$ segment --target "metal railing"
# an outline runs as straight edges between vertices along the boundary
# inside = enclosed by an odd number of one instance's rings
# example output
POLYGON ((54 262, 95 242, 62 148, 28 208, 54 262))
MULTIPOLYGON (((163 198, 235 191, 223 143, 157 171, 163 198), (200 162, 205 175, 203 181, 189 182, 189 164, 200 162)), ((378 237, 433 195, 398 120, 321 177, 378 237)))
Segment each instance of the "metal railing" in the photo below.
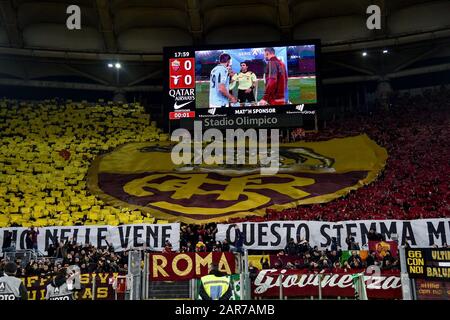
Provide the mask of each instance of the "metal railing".
POLYGON ((19 258, 21 262, 21 267, 25 267, 31 260, 38 260, 38 255, 34 250, 30 249, 24 249, 20 250, 17 250, 8 252, 4 252, 4 257, 6 261, 17 261, 19 258))

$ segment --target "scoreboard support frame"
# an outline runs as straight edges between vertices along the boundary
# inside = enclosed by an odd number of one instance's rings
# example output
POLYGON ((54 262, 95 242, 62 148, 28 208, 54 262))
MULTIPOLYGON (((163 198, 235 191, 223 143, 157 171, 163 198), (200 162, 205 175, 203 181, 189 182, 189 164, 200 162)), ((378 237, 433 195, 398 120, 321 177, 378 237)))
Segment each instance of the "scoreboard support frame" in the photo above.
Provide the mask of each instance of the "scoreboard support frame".
POLYGON ((400 263, 400 274, 401 280, 402 294, 403 300, 416 300, 415 289, 415 284, 411 281, 415 279, 410 279, 408 274, 407 272, 406 255, 406 251, 404 247, 403 246, 399 246, 398 251, 399 249, 400 263))

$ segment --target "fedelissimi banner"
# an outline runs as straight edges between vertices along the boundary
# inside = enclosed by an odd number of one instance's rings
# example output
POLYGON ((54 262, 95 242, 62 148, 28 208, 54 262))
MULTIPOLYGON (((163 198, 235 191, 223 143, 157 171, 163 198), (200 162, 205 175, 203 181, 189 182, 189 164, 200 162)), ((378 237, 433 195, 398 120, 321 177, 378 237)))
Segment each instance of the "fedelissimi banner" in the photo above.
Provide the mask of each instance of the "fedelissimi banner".
MULTIPOLYGON (((154 251, 161 251, 165 245, 166 240, 170 241, 174 251, 179 250, 180 232, 180 226, 177 222, 172 224, 143 224, 112 226, 78 226, 46 227, 37 229, 39 233, 37 238, 38 242, 38 251, 45 252, 49 244, 74 240, 78 243, 83 244, 91 244, 97 247, 107 247, 108 244, 113 246, 115 251, 119 252, 129 249, 146 249, 154 251)), ((3 248, 3 245, 7 230, 12 233, 12 240, 15 245, 16 250, 26 249, 26 238, 27 234, 30 229, 18 227, 16 228, 4 228, 0 229, 0 244, 3 248)))
MULTIPOLYGON (((359 244, 361 248, 368 244, 367 234, 372 226, 379 233, 385 236, 386 241, 398 239, 399 243, 403 246, 407 241, 411 247, 430 247, 434 245, 442 246, 450 240, 450 219, 446 218, 439 219, 401 220, 363 220, 334 222, 312 221, 284 221, 250 222, 236 224, 244 235, 244 248, 258 250, 275 250, 284 249, 288 241, 291 237, 297 242, 304 240, 309 241, 310 245, 325 249, 332 244, 332 238, 336 238, 338 246, 344 249, 348 248, 344 239, 351 234, 359 244)), ((217 241, 227 240, 232 244, 236 238, 236 229, 234 224, 219 224, 216 236, 217 241)))

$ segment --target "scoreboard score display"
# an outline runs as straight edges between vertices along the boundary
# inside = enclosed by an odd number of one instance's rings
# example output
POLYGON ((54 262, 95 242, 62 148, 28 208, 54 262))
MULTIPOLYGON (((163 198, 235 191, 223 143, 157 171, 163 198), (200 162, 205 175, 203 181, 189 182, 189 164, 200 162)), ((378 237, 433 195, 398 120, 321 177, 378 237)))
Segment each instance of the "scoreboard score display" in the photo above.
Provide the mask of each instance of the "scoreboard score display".
POLYGON ((444 248, 441 249, 429 248, 406 249, 406 258, 407 272, 411 278, 434 279, 446 280, 450 279, 450 249, 444 248))
POLYGON ((239 128, 278 127, 300 127, 304 120, 314 120, 319 103, 319 90, 320 86, 319 67, 320 42, 317 39, 293 43, 264 43, 248 45, 207 46, 203 47, 164 47, 164 67, 165 71, 164 90, 164 109, 168 119, 172 122, 177 122, 182 127, 193 128, 193 120, 202 121, 203 128, 239 128))

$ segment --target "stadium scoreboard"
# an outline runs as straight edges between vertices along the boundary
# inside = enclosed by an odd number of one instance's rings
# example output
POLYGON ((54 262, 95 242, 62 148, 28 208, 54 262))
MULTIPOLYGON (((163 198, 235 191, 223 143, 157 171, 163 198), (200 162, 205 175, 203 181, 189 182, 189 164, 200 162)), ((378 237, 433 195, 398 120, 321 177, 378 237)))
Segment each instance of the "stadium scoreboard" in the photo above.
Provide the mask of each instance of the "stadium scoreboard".
POLYGON ((165 77, 163 85, 164 89, 164 106, 165 114, 172 124, 177 121, 180 127, 193 128, 194 120, 202 121, 203 128, 218 128, 301 127, 304 120, 315 119, 320 97, 319 91, 320 87, 319 65, 320 43, 317 39, 294 43, 262 43, 255 45, 237 45, 197 47, 164 47, 164 63, 165 77))
POLYGON ((406 264, 408 273, 411 278, 434 279, 446 280, 450 279, 450 249, 445 248, 441 249, 429 248, 406 249, 406 264))

